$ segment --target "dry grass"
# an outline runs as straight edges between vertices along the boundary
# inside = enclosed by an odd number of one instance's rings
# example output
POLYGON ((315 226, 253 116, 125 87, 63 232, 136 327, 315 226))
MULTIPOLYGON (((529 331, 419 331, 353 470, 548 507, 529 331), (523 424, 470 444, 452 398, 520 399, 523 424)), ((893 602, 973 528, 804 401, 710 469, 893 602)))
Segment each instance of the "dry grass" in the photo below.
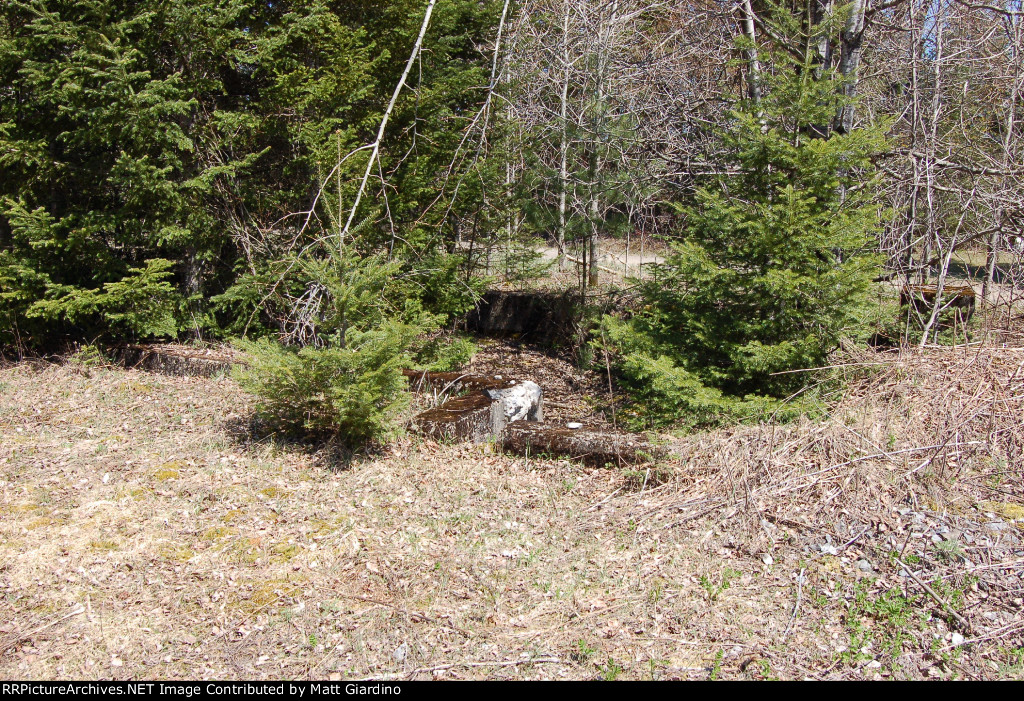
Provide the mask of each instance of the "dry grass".
POLYGON ((849 367, 851 391, 824 420, 723 430, 680 441, 672 462, 630 472, 494 454, 489 446, 442 445, 411 438, 343 467, 303 447, 253 440, 242 431, 252 402, 228 379, 175 378, 120 369, 21 364, 0 370, 0 676, 8 678, 655 678, 1020 677, 1024 669, 1022 608, 1024 469, 1021 464, 1024 348, 938 348, 901 356, 872 355, 847 361, 880 364, 849 367))

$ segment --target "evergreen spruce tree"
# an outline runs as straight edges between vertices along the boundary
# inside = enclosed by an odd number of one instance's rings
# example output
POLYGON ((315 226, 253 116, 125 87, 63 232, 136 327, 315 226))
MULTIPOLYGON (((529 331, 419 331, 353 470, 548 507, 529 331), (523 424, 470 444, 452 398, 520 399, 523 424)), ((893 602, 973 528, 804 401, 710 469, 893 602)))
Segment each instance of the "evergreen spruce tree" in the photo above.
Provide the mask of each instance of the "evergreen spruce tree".
POLYGON ((629 322, 606 319, 605 335, 618 352, 619 369, 647 406, 643 421, 682 421, 697 425, 771 405, 803 389, 809 375, 789 372, 821 365, 843 336, 858 326, 870 281, 877 273, 878 259, 869 251, 880 224, 871 156, 883 148, 882 130, 868 126, 843 134, 827 130, 843 98, 838 79, 830 73, 816 77, 811 66, 779 56, 765 84, 761 101, 739 103, 722 141, 731 155, 732 168, 702 185, 692 206, 682 207, 684 231, 666 261, 642 287, 646 308, 629 322))
MULTIPOLYGON (((311 226, 299 237, 296 213, 308 209, 325 173, 345 154, 371 141, 422 19, 423 4, 417 0, 300 0, 284 3, 253 3, 246 0, 192 0, 170 3, 159 0, 11 0, 0 4, 0 344, 50 346, 54 341, 202 335, 272 329, 273 314, 258 308, 264 326, 249 324, 269 285, 256 290, 251 281, 275 279, 282 256, 313 243, 321 232, 311 226), (142 285, 151 293, 129 300, 120 291, 142 285)), ((456 284, 459 260, 446 255, 441 220, 451 209, 451 222, 480 207, 482 195, 430 208, 462 135, 463 116, 478 108, 491 60, 478 49, 492 33, 501 3, 453 0, 437 11, 414 88, 403 92, 384 140, 380 164, 387 181, 390 222, 378 221, 373 242, 377 251, 389 245, 424 303, 454 314, 468 307, 473 296, 466 283, 456 284)), ((340 170, 343 194, 350 201, 366 151, 348 159, 340 170)))
POLYGON ((430 325, 431 318, 415 309, 407 309, 395 295, 394 280, 401 266, 381 255, 362 255, 354 245, 343 245, 338 248, 326 247, 315 256, 307 255, 292 261, 305 290, 301 303, 296 305, 296 322, 304 326, 303 344, 283 345, 268 338, 239 342, 240 348, 250 356, 249 364, 235 373, 243 387, 260 397, 259 411, 269 420, 285 430, 336 435, 342 443, 354 446, 388 435, 399 412, 409 403, 402 369, 412 365, 411 349, 417 336, 430 325))
POLYGON ((194 245, 190 237, 188 168, 195 145, 183 127, 195 106, 179 74, 157 71, 152 53, 160 19, 138 3, 119 4, 101 0, 61 3, 12 1, 4 10, 8 39, 0 45, 0 84, 5 85, 0 110, 0 297, 5 303, 6 327, 26 334, 72 328, 89 337, 104 328, 118 328, 122 337, 175 334, 176 291, 167 281, 171 257, 194 245))
MULTIPOLYGON (((236 343, 248 356, 247 364, 235 372, 242 386, 259 397, 259 412, 273 425, 287 431, 332 437, 345 446, 357 447, 372 441, 385 439, 396 430, 401 412, 410 404, 404 369, 448 370, 467 362, 475 347, 460 338, 439 338, 436 333, 447 315, 426 311, 417 296, 409 293, 403 262, 380 252, 370 252, 365 239, 370 223, 369 219, 351 230, 344 244, 338 236, 325 237, 323 244, 282 262, 288 272, 281 294, 289 296, 288 343, 282 343, 265 336, 256 340, 241 340, 236 343)), ((341 231, 343 219, 333 218, 336 231, 341 231)))

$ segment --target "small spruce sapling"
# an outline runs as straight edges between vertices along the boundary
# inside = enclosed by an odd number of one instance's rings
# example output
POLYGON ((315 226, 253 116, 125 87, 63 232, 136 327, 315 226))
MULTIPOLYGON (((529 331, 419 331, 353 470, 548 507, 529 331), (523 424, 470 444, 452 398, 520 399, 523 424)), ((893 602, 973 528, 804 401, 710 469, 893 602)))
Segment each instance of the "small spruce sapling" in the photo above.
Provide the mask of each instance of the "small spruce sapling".
POLYGON ((251 359, 249 365, 235 373, 242 386, 260 397, 259 413, 284 429, 318 435, 332 435, 350 448, 387 437, 397 429, 397 418, 408 404, 407 382, 401 369, 411 366, 418 336, 436 327, 436 318, 423 312, 417 304, 399 304, 392 293, 399 264, 379 254, 361 255, 353 245, 345 245, 314 259, 309 257, 296 261, 297 270, 316 300, 303 314, 302 323, 307 326, 305 347, 287 346, 268 339, 238 342, 251 359))

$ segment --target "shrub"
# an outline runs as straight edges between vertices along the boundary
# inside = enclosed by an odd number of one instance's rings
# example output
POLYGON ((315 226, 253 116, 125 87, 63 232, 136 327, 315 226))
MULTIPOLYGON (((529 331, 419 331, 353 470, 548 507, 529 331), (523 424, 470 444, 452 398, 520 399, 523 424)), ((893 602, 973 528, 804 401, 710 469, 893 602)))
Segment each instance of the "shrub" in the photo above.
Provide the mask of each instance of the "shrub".
POLYGON ((450 332, 441 332, 428 335, 425 339, 421 339, 416 350, 414 368, 422 371, 445 372, 458 370, 468 363, 477 350, 476 344, 468 337, 462 334, 450 332))
POLYGON ((174 313, 179 296, 169 281, 171 262, 163 259, 149 259, 144 267, 129 268, 126 275, 114 282, 107 282, 99 289, 83 289, 67 285, 51 285, 45 297, 28 306, 27 318, 38 318, 51 321, 61 319, 74 323, 83 323, 102 319, 106 327, 127 338, 172 337, 178 332, 174 313))
POLYGON ((645 307, 629 321, 605 320, 606 332, 620 375, 646 405, 652 424, 683 420, 691 424, 773 410, 781 400, 801 392, 810 375, 788 371, 821 366, 843 336, 854 333, 860 324, 869 286, 878 269, 878 258, 869 252, 880 223, 871 156, 883 147, 882 130, 873 128, 823 135, 842 101, 838 78, 827 74, 816 80, 811 65, 783 65, 789 60, 780 57, 761 102, 740 104, 722 141, 734 160, 734 172, 716 176, 699 189, 694 204, 680 208, 687 227, 663 265, 657 266, 654 279, 641 284, 645 307))
POLYGON ((388 321, 374 329, 366 331, 351 330, 347 333, 345 346, 289 348, 268 339, 239 342, 238 346, 250 356, 250 365, 235 371, 241 386, 259 397, 258 412, 273 424, 289 431, 301 429, 310 434, 335 436, 341 443, 353 447, 389 436, 396 429, 396 418, 408 404, 407 381, 400 371, 410 363, 408 349, 418 330, 400 322, 388 321))
POLYGON ((306 347, 288 346, 266 338, 255 341, 238 341, 238 346, 250 357, 249 366, 235 371, 241 386, 259 397, 258 413, 283 430, 333 436, 349 447, 387 438, 398 428, 398 417, 408 405, 407 381, 401 370, 414 366, 417 358, 429 364, 447 365, 471 349, 460 343, 448 351, 431 339, 441 317, 424 312, 418 300, 403 299, 398 263, 380 255, 363 255, 352 245, 323 251, 317 258, 306 257, 294 260, 295 279, 288 284, 305 292, 297 299, 293 333, 306 347))

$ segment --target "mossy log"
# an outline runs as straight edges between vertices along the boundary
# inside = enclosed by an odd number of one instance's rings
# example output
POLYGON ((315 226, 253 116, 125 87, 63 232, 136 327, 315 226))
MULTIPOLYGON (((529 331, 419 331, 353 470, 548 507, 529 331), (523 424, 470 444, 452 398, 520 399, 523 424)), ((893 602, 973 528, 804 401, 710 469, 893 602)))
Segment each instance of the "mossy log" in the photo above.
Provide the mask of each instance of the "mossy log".
POLYGON ((654 445, 634 434, 615 433, 586 429, 571 429, 538 422, 521 421, 508 424, 501 435, 501 446, 508 451, 525 455, 551 454, 580 459, 587 463, 602 465, 609 463, 617 464, 643 462, 665 456, 667 452, 664 447, 654 445))
POLYGON ((216 351, 165 346, 125 345, 112 349, 111 355, 126 367, 143 369, 162 374, 176 376, 211 377, 228 373, 233 365, 242 362, 239 358, 232 358, 216 351))

